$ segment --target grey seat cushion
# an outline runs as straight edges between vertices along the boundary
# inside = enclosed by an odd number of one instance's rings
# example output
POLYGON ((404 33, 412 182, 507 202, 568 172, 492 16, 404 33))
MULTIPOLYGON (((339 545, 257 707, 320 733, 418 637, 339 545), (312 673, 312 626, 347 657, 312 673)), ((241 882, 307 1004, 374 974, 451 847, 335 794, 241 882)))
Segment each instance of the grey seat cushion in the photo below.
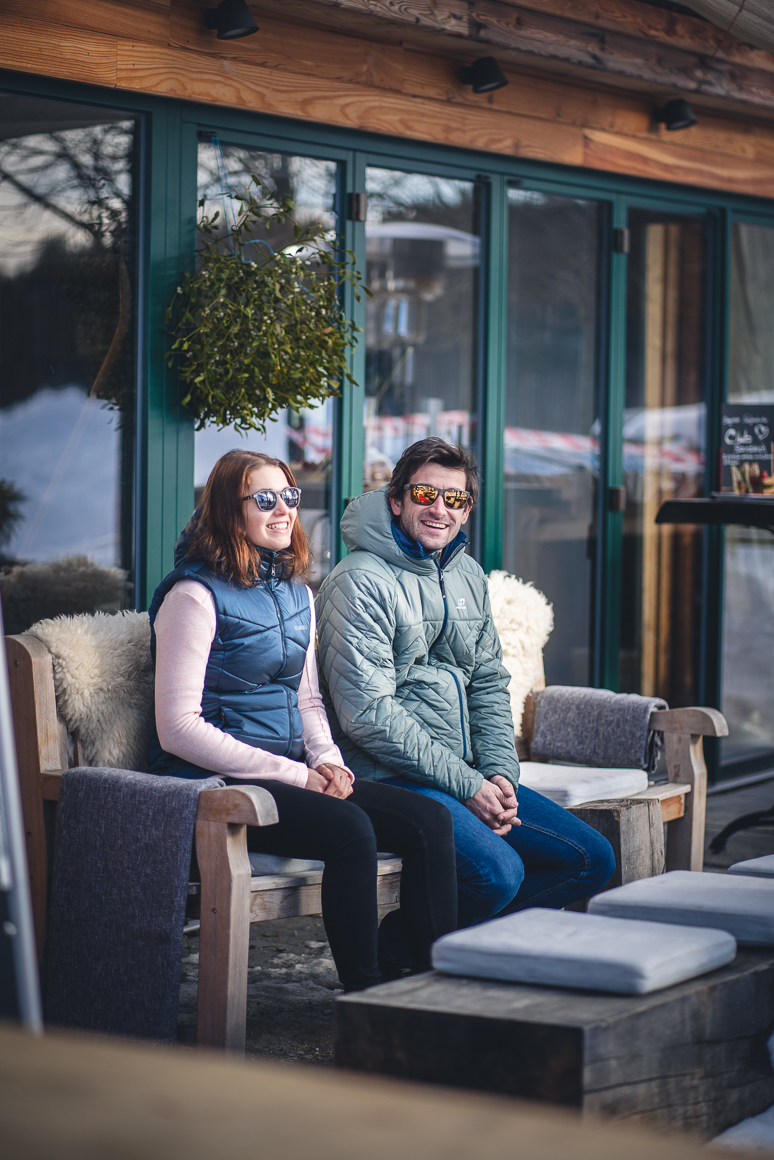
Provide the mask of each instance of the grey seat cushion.
POLYGON ((742 861, 734 864, 728 868, 727 873, 733 875, 755 877, 770 878, 774 879, 774 854, 742 861))
POLYGON ((640 793, 648 787, 648 774, 642 770, 627 768, 598 768, 587 766, 572 766, 525 761, 520 763, 520 783, 548 798, 564 808, 591 801, 618 799, 640 793))
POLYGON ((624 994, 640 994, 658 990, 709 971, 734 960, 737 942, 726 932, 534 908, 448 935, 434 943, 432 954, 434 968, 444 973, 504 981, 603 991, 624 994))
POLYGON ((687 871, 672 871, 662 876, 635 881, 596 896, 588 903, 591 914, 720 929, 731 933, 741 945, 774 946, 774 881, 761 878, 699 873, 687 871))

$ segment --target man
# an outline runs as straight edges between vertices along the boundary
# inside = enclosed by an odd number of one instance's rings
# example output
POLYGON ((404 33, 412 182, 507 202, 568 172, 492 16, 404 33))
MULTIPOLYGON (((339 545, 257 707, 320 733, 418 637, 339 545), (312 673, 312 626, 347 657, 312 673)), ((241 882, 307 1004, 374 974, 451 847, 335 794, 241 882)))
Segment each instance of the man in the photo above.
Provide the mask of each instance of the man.
POLYGON ((480 479, 471 456, 437 437, 414 443, 402 454, 387 488, 362 495, 348 506, 340 525, 349 554, 324 581, 317 600, 319 652, 325 698, 334 734, 348 765, 358 777, 381 780, 436 798, 450 809, 454 821, 461 927, 528 906, 561 907, 599 891, 614 871, 613 849, 601 835, 543 796, 518 785, 519 773, 506 670, 491 613, 485 573, 464 550, 467 538, 463 529, 478 498, 480 479))

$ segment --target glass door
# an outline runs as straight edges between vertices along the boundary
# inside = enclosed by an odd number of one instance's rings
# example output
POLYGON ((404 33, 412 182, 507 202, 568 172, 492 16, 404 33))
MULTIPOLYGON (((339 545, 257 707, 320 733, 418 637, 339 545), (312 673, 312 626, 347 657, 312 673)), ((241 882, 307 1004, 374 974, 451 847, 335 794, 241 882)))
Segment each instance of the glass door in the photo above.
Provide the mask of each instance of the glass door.
POLYGON ((626 501, 623 521, 619 691, 663 696, 673 708, 696 703, 699 655, 702 582, 702 530, 692 526, 655 525, 655 517, 663 501, 704 495, 707 304, 707 218, 632 208, 629 215, 630 241, 627 284, 626 395, 623 435, 623 448, 626 501))
POLYGON ((367 284, 373 295, 366 302, 366 336, 364 490, 372 490, 385 484, 405 447, 432 434, 469 449, 476 449, 477 361, 480 254, 478 187, 475 182, 422 175, 371 166, 367 170, 368 215, 366 225, 367 284))
MULTIPOLYGON (((335 400, 327 400, 321 405, 298 412, 288 409, 267 425, 265 437, 256 431, 242 432, 232 428, 207 427, 196 432, 194 480, 197 501, 216 460, 227 451, 238 447, 262 452, 287 462, 303 492, 300 517, 309 538, 313 556, 312 587, 316 589, 331 569, 332 551, 331 497, 335 400)), ((302 227, 317 222, 333 233, 339 229, 336 208, 338 163, 333 161, 231 145, 221 146, 230 193, 239 194, 245 190, 254 176, 281 196, 290 197, 295 204, 295 218, 302 227)), ((219 174, 215 146, 210 136, 200 139, 198 150, 198 196, 208 214, 220 211, 222 222, 229 212, 219 174)), ((293 242, 292 223, 274 229, 270 241, 275 251, 293 242)))
POLYGON ((593 616, 599 474, 599 347, 601 243, 605 207, 597 202, 513 188, 509 190, 509 261, 507 393, 504 443, 503 568, 540 588, 554 606, 555 627, 544 654, 547 679, 552 684, 585 685, 593 682, 593 616))
MULTIPOLYGON (((724 600, 722 658, 722 710, 729 723, 729 737, 722 742, 722 764, 771 759, 774 748, 774 680, 771 659, 774 654, 774 536, 763 530, 729 526, 725 533, 724 600)), ((774 226, 737 222, 732 226, 728 390, 728 402, 771 407, 774 400, 774 226)))

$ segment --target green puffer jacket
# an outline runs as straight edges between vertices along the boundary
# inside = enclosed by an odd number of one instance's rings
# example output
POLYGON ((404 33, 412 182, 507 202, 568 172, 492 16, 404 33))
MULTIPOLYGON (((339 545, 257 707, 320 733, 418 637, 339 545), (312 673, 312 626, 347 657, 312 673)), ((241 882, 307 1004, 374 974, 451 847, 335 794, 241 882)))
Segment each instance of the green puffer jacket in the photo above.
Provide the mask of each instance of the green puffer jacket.
POLYGON ((437 552, 422 559, 411 557, 395 543, 385 488, 359 497, 347 507, 340 529, 350 553, 326 578, 317 597, 318 647, 322 689, 333 732, 347 764, 357 776, 375 781, 400 776, 431 785, 464 802, 478 792, 484 778, 500 773, 517 787, 519 770, 508 690, 509 675, 503 666, 500 641, 492 619, 486 577, 479 565, 463 552, 464 543, 446 548, 442 568, 437 552))

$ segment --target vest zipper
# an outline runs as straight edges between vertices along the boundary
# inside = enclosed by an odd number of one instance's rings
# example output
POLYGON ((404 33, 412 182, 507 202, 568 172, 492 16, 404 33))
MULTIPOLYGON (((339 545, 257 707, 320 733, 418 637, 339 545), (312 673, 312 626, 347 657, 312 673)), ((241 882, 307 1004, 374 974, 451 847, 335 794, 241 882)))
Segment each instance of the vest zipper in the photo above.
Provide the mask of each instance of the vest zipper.
MULTIPOLYGON (((275 562, 272 562, 267 584, 267 588, 274 603, 278 618, 282 645, 282 668, 284 669, 287 659, 287 647, 284 624, 279 604, 271 584, 275 579, 275 562)), ((293 731, 293 723, 290 691, 285 687, 288 719, 288 745, 285 756, 289 755, 294 740, 293 731)))

